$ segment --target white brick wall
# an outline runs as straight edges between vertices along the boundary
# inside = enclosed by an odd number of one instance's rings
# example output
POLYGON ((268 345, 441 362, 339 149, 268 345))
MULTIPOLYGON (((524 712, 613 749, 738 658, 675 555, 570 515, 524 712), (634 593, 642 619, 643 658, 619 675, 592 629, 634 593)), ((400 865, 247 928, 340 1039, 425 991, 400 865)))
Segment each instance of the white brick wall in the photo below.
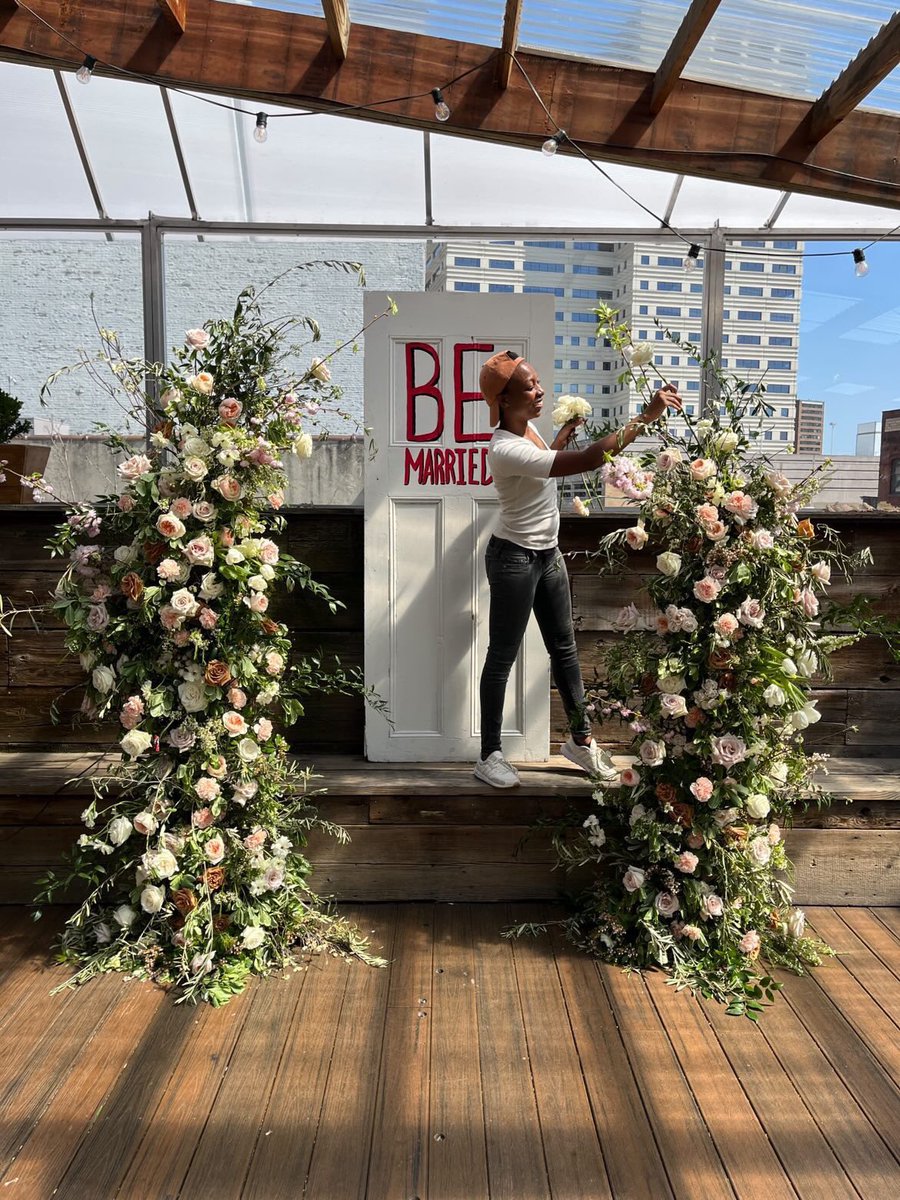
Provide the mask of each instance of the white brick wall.
MULTIPOLYGON (((124 417, 112 399, 84 373, 60 380, 54 387, 49 407, 42 409, 37 396, 49 373, 74 360, 80 346, 93 353, 99 346, 90 309, 92 292, 98 324, 118 330, 129 353, 143 353, 139 240, 118 235, 111 244, 104 239, 0 240, 0 384, 23 401, 24 415, 67 427, 71 433, 91 432, 97 420, 124 429, 124 417)), ((376 241, 317 243, 294 241, 206 240, 180 238, 167 240, 166 269, 168 342, 180 341, 184 330, 212 318, 231 315, 237 293, 250 282, 261 286, 295 264, 324 258, 363 262, 369 290, 420 291, 424 285, 424 243, 376 241)), ((363 292, 354 275, 324 269, 290 275, 268 293, 264 311, 269 316, 310 315, 320 322, 323 337, 317 348, 304 349, 299 360, 326 353, 361 327, 363 292)), ((333 364, 333 376, 344 390, 344 408, 362 423, 363 355, 347 351, 333 364)), ((333 419, 326 424, 334 433, 357 433, 355 425, 333 419)))

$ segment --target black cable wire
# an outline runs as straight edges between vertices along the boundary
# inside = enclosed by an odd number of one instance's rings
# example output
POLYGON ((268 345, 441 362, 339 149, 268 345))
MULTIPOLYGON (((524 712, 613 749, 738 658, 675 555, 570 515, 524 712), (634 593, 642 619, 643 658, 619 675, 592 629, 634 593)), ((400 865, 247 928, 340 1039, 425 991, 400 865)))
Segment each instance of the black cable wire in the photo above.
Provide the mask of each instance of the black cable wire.
MULTIPOLYGON (((498 48, 492 51, 485 60, 469 68, 441 85, 441 90, 447 90, 470 75, 481 70, 502 55, 508 56, 521 74, 545 115, 556 131, 555 136, 560 144, 567 144, 618 191, 665 229, 689 246, 695 243, 633 195, 617 181, 581 146, 560 127, 515 53, 498 48)), ((179 87, 90 56, 71 39, 25 3, 19 0, 18 6, 84 58, 91 57, 94 62, 125 78, 164 88, 168 91, 229 111, 256 119, 257 112, 179 87)), ((849 181, 876 183, 883 182, 821 166, 762 152, 735 153, 731 151, 692 151, 693 155, 717 159, 738 157, 744 160, 754 158, 801 167, 849 181)), ((333 115, 345 115, 432 96, 433 88, 424 91, 353 105, 335 105, 333 115)), ((797 258, 836 257, 848 255, 853 251, 838 251, 786 253, 785 257, 797 258)), ((321 112, 313 111, 266 113, 267 119, 318 116, 321 112)), ((731 247, 711 247, 700 244, 703 253, 726 253, 733 257, 750 257, 731 247)), ((859 248, 865 250, 889 238, 900 230, 899 225, 859 248)), ((662 157, 681 151, 657 148, 654 153, 662 157)), ((628 150, 634 147, 609 144, 610 149, 628 150)))

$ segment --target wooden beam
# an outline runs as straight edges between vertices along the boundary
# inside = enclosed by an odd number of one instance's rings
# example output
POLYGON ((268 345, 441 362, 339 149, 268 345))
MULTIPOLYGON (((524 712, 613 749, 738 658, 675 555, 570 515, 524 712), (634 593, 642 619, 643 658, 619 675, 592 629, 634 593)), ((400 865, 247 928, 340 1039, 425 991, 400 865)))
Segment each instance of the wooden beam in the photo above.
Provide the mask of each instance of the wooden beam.
MULTIPOLYGON (((359 50, 341 66, 323 47, 321 18, 210 0, 192 0, 187 30, 175 39, 159 20, 156 0, 72 0, 64 6, 45 0, 30 0, 30 6, 75 44, 89 49, 97 58, 166 85, 333 113, 393 96, 420 97, 353 113, 359 118, 420 129, 433 129, 433 107, 427 97, 434 85, 469 72, 453 89, 454 134, 537 149, 546 137, 546 119, 524 80, 515 73, 505 91, 496 86, 496 53, 482 46, 371 27, 357 28, 359 50)), ((518 57, 540 95, 553 101, 555 121, 590 155, 601 160, 873 204, 900 206, 896 159, 900 121, 893 114, 855 110, 805 159, 778 163, 778 178, 763 176, 810 110, 809 102, 680 79, 661 113, 652 120, 645 109, 652 73, 521 52, 518 57)), ((71 69, 78 57, 71 45, 18 7, 0 23, 0 58, 71 69)), ((573 153, 564 143, 559 153, 573 153)))
POLYGON ((719 6, 720 0, 693 0, 653 79, 649 106, 651 114, 655 115, 659 112, 677 84, 683 70, 719 6))
POLYGON ((505 89, 509 86, 511 74, 514 65, 511 56, 517 50, 520 23, 522 14, 523 0, 506 0, 501 43, 502 52, 497 64, 496 80, 501 88, 505 89))
POLYGON ((350 17, 348 9, 347 0, 322 0, 323 9, 330 43, 335 54, 343 62, 347 57, 350 27, 350 17))
POLYGON ((186 30, 188 0, 157 0, 158 6, 162 11, 170 26, 175 28, 182 33, 186 30))
POLYGON ((817 144, 854 110, 862 101, 900 62, 900 10, 892 17, 813 105, 808 118, 808 140, 810 145, 817 144))

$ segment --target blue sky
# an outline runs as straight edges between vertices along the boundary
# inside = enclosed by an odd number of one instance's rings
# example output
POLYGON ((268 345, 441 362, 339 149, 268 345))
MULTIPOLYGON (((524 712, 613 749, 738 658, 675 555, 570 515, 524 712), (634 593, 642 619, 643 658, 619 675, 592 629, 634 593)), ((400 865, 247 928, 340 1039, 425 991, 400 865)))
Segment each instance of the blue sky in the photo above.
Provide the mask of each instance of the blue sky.
MULTIPOLYGON (((897 352, 900 335, 900 243, 881 242, 866 252, 871 271, 865 278, 856 278, 851 256, 805 258, 798 375, 798 398, 825 401, 825 453, 854 454, 857 423, 879 419, 883 409, 900 408, 900 365, 897 352)), ((854 243, 807 242, 806 251, 852 250, 854 243)))

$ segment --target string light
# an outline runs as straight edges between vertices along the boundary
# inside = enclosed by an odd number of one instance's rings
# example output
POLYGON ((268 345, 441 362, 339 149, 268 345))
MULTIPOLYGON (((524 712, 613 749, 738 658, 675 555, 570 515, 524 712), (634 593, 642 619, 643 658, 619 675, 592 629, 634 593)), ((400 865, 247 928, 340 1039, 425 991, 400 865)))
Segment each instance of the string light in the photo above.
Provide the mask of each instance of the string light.
POLYGON ((687 254, 683 260, 683 268, 687 271, 693 271, 698 264, 698 260, 700 252, 700 246, 696 244, 692 243, 687 254))
POLYGON ((543 154, 549 158, 555 155, 559 147, 567 138, 565 131, 560 130, 548 138, 543 144, 541 148, 543 154))
MULTIPOLYGON (((562 143, 567 143, 610 183, 673 235, 688 243, 688 239, 667 221, 650 210, 603 169, 587 152, 560 129, 544 141, 541 150, 546 157, 553 157, 562 143)), ((435 103, 435 118, 443 122, 450 118, 451 113, 440 88, 432 88, 431 92, 392 97, 367 103, 341 106, 341 112, 348 115, 356 111, 371 111, 377 108, 416 99, 429 93, 435 103)), ((485 62, 474 65, 449 81, 447 86, 458 82, 481 69, 500 54, 508 55, 525 80, 547 117, 553 122, 553 117, 515 53, 497 49, 485 62)), ((900 230, 899 225, 852 252, 856 276, 863 277, 869 273, 869 265, 865 257, 865 249, 890 238, 900 230)), ((851 180, 878 182, 864 177, 796 161, 782 156, 764 154, 755 157, 810 168, 851 180)), ((76 43, 29 6, 24 0, 19 0, 19 7, 79 53, 84 52, 76 43)), ((166 85, 168 90, 223 109, 249 115, 245 109, 171 85, 166 85)), ((112 64, 104 64, 123 78, 160 86, 157 79, 112 64)), ((98 60, 86 53, 83 62, 76 74, 77 81, 88 84, 98 60)), ((255 139, 262 144, 267 140, 268 113, 260 112, 256 114, 255 139)), ((702 248, 691 242, 683 263, 684 269, 689 271, 695 269, 702 248)), ((803 251, 796 258, 841 257, 849 251, 803 251)), ((707 247, 707 253, 726 253, 730 256, 742 257, 739 251, 732 247, 707 247)), ((299 117, 315 115, 315 110, 275 113, 274 117, 299 117)), ((707 157, 729 156, 731 152, 707 151, 707 157)), ((658 151, 662 158, 666 151, 658 151)))
POLYGON ((91 81, 93 69, 98 61, 90 55, 86 55, 81 66, 76 73, 76 79, 81 83, 86 85, 91 81))
POLYGON ((435 118, 441 122, 446 122, 450 117, 451 111, 444 99, 441 89, 436 87, 431 90, 431 95, 435 105, 435 118))

